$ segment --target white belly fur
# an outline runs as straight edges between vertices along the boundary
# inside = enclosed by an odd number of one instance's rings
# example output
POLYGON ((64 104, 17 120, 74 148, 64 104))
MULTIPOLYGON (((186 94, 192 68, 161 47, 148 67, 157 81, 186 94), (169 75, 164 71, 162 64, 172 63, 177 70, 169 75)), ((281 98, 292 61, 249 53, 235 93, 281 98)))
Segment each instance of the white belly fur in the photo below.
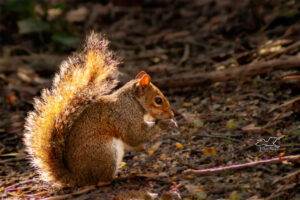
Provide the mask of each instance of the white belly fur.
POLYGON ((114 138, 112 141, 111 146, 114 152, 115 152, 116 158, 116 165, 117 169, 119 168, 120 164, 122 161, 124 154, 124 144, 122 140, 114 138))

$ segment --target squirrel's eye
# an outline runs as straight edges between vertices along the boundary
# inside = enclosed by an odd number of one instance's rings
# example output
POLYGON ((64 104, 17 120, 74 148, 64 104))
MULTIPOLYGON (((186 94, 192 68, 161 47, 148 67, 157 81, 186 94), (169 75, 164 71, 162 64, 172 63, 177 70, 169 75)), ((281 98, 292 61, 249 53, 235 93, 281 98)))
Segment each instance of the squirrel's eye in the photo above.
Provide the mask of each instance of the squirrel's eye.
POLYGON ((162 104, 162 99, 159 97, 155 97, 155 99, 154 99, 156 104, 162 104))

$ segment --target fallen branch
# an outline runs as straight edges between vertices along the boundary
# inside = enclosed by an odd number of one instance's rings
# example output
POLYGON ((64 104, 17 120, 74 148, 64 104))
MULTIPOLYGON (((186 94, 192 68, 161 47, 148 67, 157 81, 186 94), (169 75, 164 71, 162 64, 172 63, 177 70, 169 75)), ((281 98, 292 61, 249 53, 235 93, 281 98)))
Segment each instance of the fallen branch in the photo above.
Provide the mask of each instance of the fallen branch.
POLYGON ((206 83, 222 82, 230 80, 239 79, 245 77, 257 75, 267 73, 278 70, 286 70, 294 68, 300 68, 300 56, 289 56, 289 57, 254 63, 233 68, 229 68, 225 70, 219 71, 214 71, 205 73, 197 74, 192 74, 184 75, 182 74, 171 77, 159 79, 153 82, 159 87, 162 88, 175 88, 187 86, 194 86, 206 83))
POLYGON ((191 169, 186 170, 185 173, 204 174, 208 174, 212 173, 223 172, 229 170, 239 169, 243 168, 250 167, 262 164, 272 163, 276 162, 289 161, 296 160, 300 159, 300 155, 294 155, 290 156, 286 156, 269 159, 264 160, 256 161, 251 162, 242 164, 237 164, 226 166, 217 167, 204 169, 195 170, 191 169))

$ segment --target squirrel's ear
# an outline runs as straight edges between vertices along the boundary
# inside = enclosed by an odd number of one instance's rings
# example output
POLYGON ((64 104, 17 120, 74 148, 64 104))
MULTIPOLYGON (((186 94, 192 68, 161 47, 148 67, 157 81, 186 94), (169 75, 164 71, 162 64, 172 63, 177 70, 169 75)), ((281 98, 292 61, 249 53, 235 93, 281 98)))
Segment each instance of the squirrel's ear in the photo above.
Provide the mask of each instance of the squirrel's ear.
POLYGON ((144 71, 139 72, 136 76, 136 79, 139 79, 143 77, 143 75, 148 74, 144 71))
POLYGON ((145 87, 149 85, 151 80, 151 79, 149 75, 145 73, 142 77, 140 81, 139 80, 139 84, 141 87, 145 87))

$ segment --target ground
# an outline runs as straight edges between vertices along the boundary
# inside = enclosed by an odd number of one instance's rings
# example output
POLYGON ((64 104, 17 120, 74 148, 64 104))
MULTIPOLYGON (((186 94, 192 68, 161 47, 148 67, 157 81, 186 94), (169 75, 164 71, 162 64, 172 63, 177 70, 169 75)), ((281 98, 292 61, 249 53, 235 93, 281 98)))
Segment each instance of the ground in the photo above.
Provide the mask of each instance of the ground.
POLYGON ((3 13, 0 17, 1 43, 0 56, 0 103, 0 199, 25 199, 34 198, 64 199, 68 198, 79 199, 151 199, 151 193, 161 199, 300 199, 300 163, 298 159, 279 161, 285 156, 300 155, 299 64, 279 69, 271 66, 268 70, 259 70, 255 73, 241 73, 225 81, 212 77, 206 82, 191 84, 189 77, 212 72, 219 72, 254 66, 266 61, 299 60, 300 51, 299 38, 299 11, 300 5, 298 1, 241 1, 235 2, 227 0, 176 1, 164 0, 138 2, 115 0, 102 5, 96 2, 70 1, 63 3, 56 1, 49 3, 22 0, 23 5, 11 0, 0 4, 3 13), (39 95, 42 88, 48 88, 60 62, 74 51, 90 30, 104 33, 111 41, 111 47, 122 60, 120 67, 122 84, 132 78, 141 70, 147 71, 169 99, 180 130, 163 134, 154 141, 134 150, 126 152, 123 162, 117 177, 110 186, 90 186, 79 188, 68 188, 58 191, 40 180, 28 161, 22 139, 24 120, 28 111, 32 110, 33 97, 39 95), (244 168, 225 170, 212 173, 197 173, 190 169, 202 169, 246 163, 279 157, 278 161, 244 168), (164 87, 162 80, 172 83, 180 76, 185 85, 164 87), (276 148, 261 146, 270 138, 276 140, 276 148))

